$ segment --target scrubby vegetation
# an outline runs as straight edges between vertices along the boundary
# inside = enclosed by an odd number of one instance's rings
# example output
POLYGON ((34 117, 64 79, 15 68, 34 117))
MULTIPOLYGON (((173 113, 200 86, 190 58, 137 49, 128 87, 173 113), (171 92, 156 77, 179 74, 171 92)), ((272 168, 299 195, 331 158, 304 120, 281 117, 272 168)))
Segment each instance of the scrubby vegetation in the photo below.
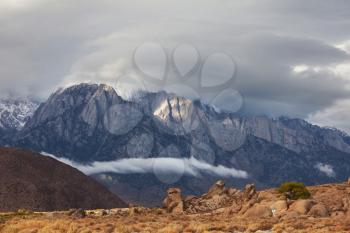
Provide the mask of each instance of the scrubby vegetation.
POLYGON ((300 182, 285 182, 278 188, 278 192, 285 195, 288 198, 293 200, 302 199, 306 199, 310 198, 311 195, 304 184, 300 182))

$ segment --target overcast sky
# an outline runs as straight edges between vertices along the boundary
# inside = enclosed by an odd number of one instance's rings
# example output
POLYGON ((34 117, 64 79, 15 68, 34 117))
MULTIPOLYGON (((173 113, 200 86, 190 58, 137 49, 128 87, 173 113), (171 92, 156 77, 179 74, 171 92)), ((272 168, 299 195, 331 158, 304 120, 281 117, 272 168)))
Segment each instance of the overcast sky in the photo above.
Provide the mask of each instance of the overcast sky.
MULTIPOLYGON (((211 54, 222 52, 232 57, 236 63, 237 73, 235 77, 234 88, 240 92, 244 98, 244 111, 253 114, 265 114, 271 116, 284 115, 303 118, 320 125, 335 126, 350 132, 350 28, 350 1, 294 0, 247 0, 243 1, 225 0, 172 1, 86 0, 0 0, 0 86, 2 90, 10 90, 27 95, 33 95, 44 99, 57 88, 79 82, 92 82, 107 83, 116 86, 119 80, 137 75, 132 64, 133 53, 140 45, 151 42, 163 46, 167 54, 171 54, 176 46, 183 44, 191 44, 199 50, 201 63, 211 54)), ((150 61, 159 61, 161 54, 154 53, 149 56, 150 61)), ((183 58, 183 63, 191 60, 183 58)))

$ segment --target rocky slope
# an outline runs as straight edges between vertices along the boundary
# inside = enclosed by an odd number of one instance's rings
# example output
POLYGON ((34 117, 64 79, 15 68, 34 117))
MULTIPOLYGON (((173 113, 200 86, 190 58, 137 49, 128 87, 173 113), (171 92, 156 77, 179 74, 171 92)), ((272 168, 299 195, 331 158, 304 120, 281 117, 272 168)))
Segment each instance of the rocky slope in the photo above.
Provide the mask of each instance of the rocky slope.
POLYGON ((0 211, 14 211, 20 209, 38 210, 42 211, 65 210, 72 208, 102 208, 125 207, 126 205, 123 201, 113 194, 100 184, 75 169, 48 157, 28 151, 18 149, 6 148, 0 148, 0 211))
MULTIPOLYGON (((241 186, 248 182, 255 182, 259 188, 275 186, 286 180, 296 180, 311 184, 333 182, 346 179, 350 173, 350 136, 336 130, 323 128, 310 124, 303 120, 283 117, 274 119, 262 116, 252 117, 217 112, 212 108, 193 101, 163 92, 155 93, 145 93, 131 101, 123 100, 111 86, 92 84, 81 84, 65 89, 61 89, 51 95, 47 101, 39 107, 33 116, 19 132, 5 140, 6 144, 34 150, 39 152, 43 151, 82 163, 97 161, 112 161, 120 159, 165 157, 182 158, 193 157, 215 166, 221 165, 246 171, 249 175, 246 180, 231 178, 229 183, 241 186)), ((139 202, 142 198, 153 203, 158 199, 150 195, 158 192, 159 188, 169 187, 152 174, 115 174, 108 174, 109 180, 103 180, 96 177, 114 191, 119 192, 134 201, 139 202), (125 187, 126 192, 121 192, 119 187, 125 187), (150 186, 153 191, 148 191, 150 186), (121 185, 115 188, 115 184, 121 185), (136 195, 141 191, 142 195, 136 195)), ((216 179, 215 175, 207 175, 196 179, 184 176, 177 184, 187 191, 195 190, 200 193, 207 189, 212 181, 216 179)))

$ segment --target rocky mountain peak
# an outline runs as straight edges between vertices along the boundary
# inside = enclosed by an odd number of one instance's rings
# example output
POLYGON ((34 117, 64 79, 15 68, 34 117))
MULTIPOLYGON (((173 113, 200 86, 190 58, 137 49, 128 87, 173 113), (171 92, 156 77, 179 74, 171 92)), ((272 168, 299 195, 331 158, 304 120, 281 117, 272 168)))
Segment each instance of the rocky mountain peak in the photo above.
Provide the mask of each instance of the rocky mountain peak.
POLYGON ((84 83, 76 85, 64 89, 60 89, 50 96, 46 102, 38 110, 35 115, 35 121, 31 122, 30 126, 33 127, 41 123, 61 116, 68 112, 74 110, 75 114, 81 113, 81 117, 90 124, 94 125, 97 117, 101 112, 105 112, 108 107, 117 103, 122 102, 121 98, 112 87, 102 84, 93 84, 84 83))

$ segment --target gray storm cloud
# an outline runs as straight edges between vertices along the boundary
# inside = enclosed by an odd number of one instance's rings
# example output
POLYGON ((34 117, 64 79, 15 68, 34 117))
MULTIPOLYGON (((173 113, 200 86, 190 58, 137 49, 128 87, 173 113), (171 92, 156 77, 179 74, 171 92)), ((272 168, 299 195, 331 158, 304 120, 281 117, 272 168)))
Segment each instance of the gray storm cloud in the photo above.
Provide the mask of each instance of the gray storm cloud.
POLYGON ((248 172, 226 167, 221 165, 215 166, 196 159, 192 157, 184 159, 170 158, 138 158, 122 159, 114 161, 98 162, 94 162, 88 165, 80 164, 65 158, 59 158, 53 155, 41 151, 42 155, 48 156, 73 167, 88 175, 103 173, 134 174, 156 173, 157 174, 176 174, 193 176, 197 177, 204 173, 210 174, 221 177, 246 178, 248 177, 248 172))
MULTIPOLYGON (((220 1, 199 0, 189 1, 179 0, 161 1, 157 0, 145 1, 111 1, 107 0, 77 1, 64 0, 60 1, 40 0, 1 0, 0 6, 0 90, 14 90, 28 94, 34 94, 44 99, 59 86, 80 82, 90 82, 106 83, 115 86, 122 92, 139 87, 138 76, 131 63, 132 57, 136 47, 145 42, 156 42, 163 46, 169 55, 178 44, 187 43, 195 45, 201 54, 201 62, 212 53, 223 52, 235 58, 238 69, 234 88, 240 91, 244 97, 244 112, 248 114, 263 114, 273 116, 285 115, 307 119, 322 124, 330 124, 349 131, 350 126, 348 122, 343 120, 332 121, 331 112, 340 112, 345 115, 349 115, 349 109, 338 103, 350 101, 350 66, 348 45, 350 40, 350 15, 350 2, 345 0, 333 1, 270 0, 264 1, 257 0, 237 1, 226 0, 220 1), (307 67, 306 71, 298 72, 297 66, 307 67), (119 86, 121 80, 126 80, 127 86, 119 86)), ((214 67, 206 67, 213 73, 221 72, 214 67)))

